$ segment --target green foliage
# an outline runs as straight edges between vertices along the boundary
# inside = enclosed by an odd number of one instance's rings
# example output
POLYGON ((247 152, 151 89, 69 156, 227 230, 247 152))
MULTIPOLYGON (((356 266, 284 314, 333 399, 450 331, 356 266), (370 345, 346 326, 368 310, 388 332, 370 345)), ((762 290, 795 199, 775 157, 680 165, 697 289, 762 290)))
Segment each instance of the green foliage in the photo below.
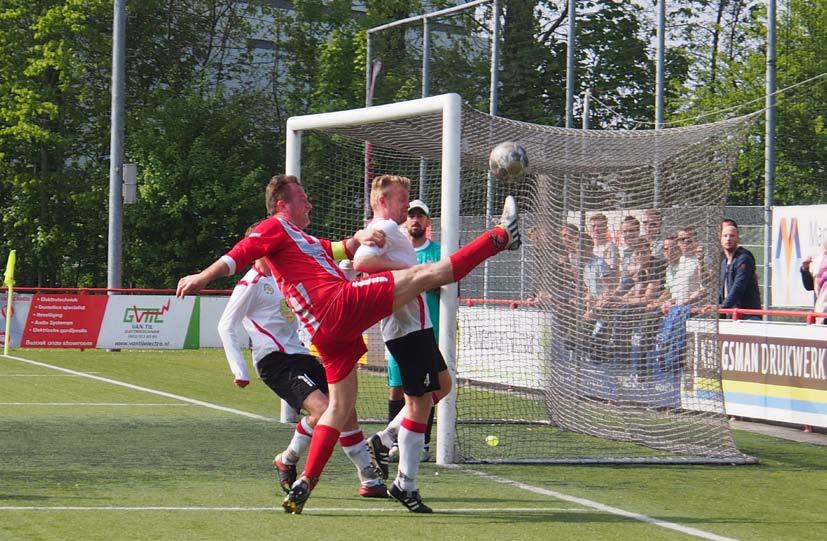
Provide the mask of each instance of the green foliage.
MULTIPOLYGON (((801 0, 792 2, 778 12, 777 88, 781 89, 816 77, 811 83, 776 95, 776 165, 774 187, 774 200, 777 205, 822 203, 827 195, 823 172, 827 167, 827 134, 824 129, 827 94, 827 49, 827 9, 823 2, 801 0)), ((690 117, 711 111, 730 110, 740 114, 764 107, 766 48, 745 51, 737 48, 718 59, 713 83, 695 89, 685 100, 691 103, 678 117, 690 117)), ((757 122, 751 136, 738 161, 728 203, 738 205, 761 205, 764 200, 764 122, 757 122)), ((748 16, 735 28, 727 29, 730 33, 751 43, 763 43, 766 37, 764 9, 747 9, 748 16)), ((712 76, 707 68, 705 77, 709 80, 712 76)))
POLYGON ((163 109, 156 111, 153 123, 136 127, 133 131, 130 158, 142 165, 138 203, 126 207, 125 232, 124 275, 130 285, 138 287, 171 287, 179 276, 206 266, 242 236, 249 225, 265 217, 263 189, 276 165, 272 150, 274 143, 271 133, 261 131, 249 119, 250 109, 255 106, 255 99, 238 96, 225 97, 220 94, 207 99, 193 94, 166 101, 163 109))
MULTIPOLYGON (((565 66, 565 51, 556 46, 547 50, 546 46, 537 39, 540 32, 539 22, 534 12, 537 3, 532 0, 507 0, 504 4, 503 31, 503 42, 501 48, 501 83, 500 100, 498 108, 500 115, 517 120, 533 122, 555 124, 557 119, 561 118, 565 108, 559 109, 560 92, 545 93, 547 88, 558 87, 554 82, 565 81, 554 67, 565 66), (552 81, 545 80, 545 75, 552 75, 552 81)), ((562 84, 563 96, 565 98, 565 84, 562 84)))
POLYGON ((3 185, 0 195, 3 229, 0 242, 6 249, 18 249, 18 284, 54 285, 71 280, 74 275, 98 264, 94 248, 101 224, 98 218, 101 199, 93 168, 88 165, 95 152, 89 142, 104 135, 88 118, 104 114, 107 104, 104 81, 96 76, 94 62, 109 50, 96 22, 112 8, 104 1, 11 0, 0 7, 0 154, 3 158, 0 167, 3 185))
MULTIPOLYGON (((139 203, 125 208, 123 283, 152 287, 170 285, 178 275, 205 265, 230 246, 250 222, 262 216, 261 187, 281 169, 282 127, 288 116, 358 107, 365 102, 366 29, 455 4, 449 1, 367 0, 362 13, 347 0, 296 0, 290 9, 272 7, 280 3, 225 0, 148 0, 128 3, 125 161, 139 164, 139 203)), ((112 4, 103 0, 4 0, 0 12, 0 252, 18 248, 18 284, 105 286, 107 255, 112 4)), ((669 6, 666 63, 666 121, 678 121, 729 108, 737 114, 764 106, 765 4, 748 0, 686 0, 669 6)), ((587 87, 611 109, 593 106, 592 129, 640 127, 629 120, 653 120, 654 31, 651 13, 634 2, 590 0, 578 3, 575 117, 579 117, 580 96, 587 87)), ((504 0, 498 110, 503 117, 562 126, 565 112, 567 3, 562 0, 504 0)), ((778 96, 776 204, 825 201, 827 77, 778 96)), ((489 108, 490 4, 432 22, 431 94, 458 92, 477 109, 489 108)), ((791 0, 779 9, 778 88, 827 73, 827 8, 821 0, 791 0)), ((378 104, 421 96, 421 22, 372 34, 373 58, 383 61, 373 100, 378 104)), ((729 203, 762 204, 764 196, 763 124, 757 123, 736 167, 729 203)), ((327 159, 310 142, 304 149, 303 174, 310 192, 335 190, 327 159)), ((361 200, 335 202, 336 208, 313 211, 318 228, 342 211, 361 218, 361 200)), ((362 176, 359 164, 338 179, 362 176)))
MULTIPOLYGON (((246 84, 252 69, 250 53, 236 46, 251 32, 247 16, 253 6, 229 1, 151 1, 131 3, 127 35, 127 87, 126 160, 139 164, 140 204, 125 207, 123 283, 148 287, 169 286, 177 275, 211 261, 263 213, 261 188, 277 166, 273 130, 260 125, 270 106, 266 95, 246 84), (228 80, 237 91, 224 92, 228 80)), ((0 202, 4 227, 0 240, 5 249, 19 249, 18 284, 103 286, 106 282, 108 219, 108 155, 112 3, 101 1, 61 0, 12 1, 0 8, 0 144, 2 184, 0 202)))

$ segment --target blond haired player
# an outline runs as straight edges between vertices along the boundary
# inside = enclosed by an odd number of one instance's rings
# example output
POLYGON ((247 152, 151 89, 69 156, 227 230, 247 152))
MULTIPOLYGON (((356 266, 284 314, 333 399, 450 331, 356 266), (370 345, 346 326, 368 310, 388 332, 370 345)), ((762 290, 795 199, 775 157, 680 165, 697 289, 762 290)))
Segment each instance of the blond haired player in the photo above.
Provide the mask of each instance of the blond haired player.
MULTIPOLYGON (((430 513, 431 509, 422 502, 416 483, 429 415, 434 404, 451 390, 452 381, 444 360, 437 346, 424 294, 421 293, 405 305, 395 308, 393 313, 381 321, 381 329, 386 346, 398 364, 404 392, 405 407, 388 428, 373 436, 368 441, 372 456, 386 478, 388 467, 388 449, 397 438, 399 447, 399 465, 397 477, 388 490, 389 494, 413 512, 430 513)), ((408 268, 417 265, 417 255, 402 226, 408 219, 410 181, 405 176, 383 175, 373 179, 370 196, 370 201, 374 216, 365 230, 382 232, 385 239, 384 246, 359 246, 354 257, 354 267, 357 271, 371 273, 408 268)))

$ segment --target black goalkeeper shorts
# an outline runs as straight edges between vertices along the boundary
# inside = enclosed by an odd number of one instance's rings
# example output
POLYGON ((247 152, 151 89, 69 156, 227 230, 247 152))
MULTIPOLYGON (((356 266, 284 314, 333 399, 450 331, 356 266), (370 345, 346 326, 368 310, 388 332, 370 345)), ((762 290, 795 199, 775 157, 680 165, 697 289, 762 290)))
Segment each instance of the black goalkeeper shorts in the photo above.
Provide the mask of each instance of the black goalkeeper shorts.
POLYGON ((438 348, 432 328, 426 328, 386 342, 386 346, 398 363, 403 384, 403 391, 406 395, 418 397, 440 389, 438 378, 438 373, 448 368, 441 353, 438 348))
POLYGON ((304 400, 315 390, 319 390, 327 396, 328 388, 325 371, 321 363, 313 355, 301 354, 288 354, 280 352, 271 352, 256 364, 257 370, 262 381, 293 408, 297 411, 301 411, 304 400))

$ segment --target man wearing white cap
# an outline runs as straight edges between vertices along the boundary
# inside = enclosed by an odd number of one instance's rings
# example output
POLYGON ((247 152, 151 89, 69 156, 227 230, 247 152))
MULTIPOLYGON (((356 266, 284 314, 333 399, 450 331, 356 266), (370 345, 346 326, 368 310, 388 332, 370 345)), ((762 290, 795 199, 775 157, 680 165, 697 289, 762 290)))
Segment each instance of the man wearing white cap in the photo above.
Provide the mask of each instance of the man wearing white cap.
MULTIPOLYGON (((428 232, 431 226, 430 210, 422 200, 416 199, 409 204, 408 211, 408 218, 405 224, 408 235, 415 250, 417 262, 421 264, 439 261, 441 256, 440 245, 428 239, 428 232)), ((389 423, 393 421, 405 405, 402 377, 396 360, 391 353, 387 351, 389 396, 388 401, 388 419, 389 423)), ((438 343, 439 301, 440 289, 433 289, 424 293, 435 337, 438 343)), ((434 414, 433 407, 428 419, 427 429, 425 433, 425 442, 420 461, 428 461, 431 457, 429 445, 431 437, 434 414)), ((392 461, 398 459, 398 446, 395 442, 388 455, 392 461)))

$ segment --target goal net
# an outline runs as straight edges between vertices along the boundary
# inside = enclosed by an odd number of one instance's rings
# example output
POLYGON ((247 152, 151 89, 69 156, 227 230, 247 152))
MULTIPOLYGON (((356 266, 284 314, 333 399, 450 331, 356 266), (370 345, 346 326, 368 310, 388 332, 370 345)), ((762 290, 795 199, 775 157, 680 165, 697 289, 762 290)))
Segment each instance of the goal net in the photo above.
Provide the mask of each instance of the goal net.
MULTIPOLYGON (((299 175, 314 205, 309 232, 334 239, 354 232, 370 217, 367 194, 370 179, 379 174, 401 174, 411 179, 411 199, 422 198, 432 211, 432 240, 441 243, 444 257, 497 221, 505 194, 514 194, 521 210, 522 249, 497 255, 456 285, 441 288, 440 347, 455 376, 455 392, 440 403, 435 434, 439 462, 752 462, 736 448, 725 415, 717 334, 719 231, 732 168, 753 117, 741 117, 705 125, 654 131, 582 131, 530 124, 487 115, 460 103, 456 94, 356 110, 296 117, 288 122, 287 173, 299 175), (492 146, 507 140, 521 142, 530 157, 530 175, 516 182, 493 181, 486 168, 492 146)), ((387 414, 386 358, 379 332, 367 330, 369 353, 360 363, 359 419, 385 423, 387 414)))

